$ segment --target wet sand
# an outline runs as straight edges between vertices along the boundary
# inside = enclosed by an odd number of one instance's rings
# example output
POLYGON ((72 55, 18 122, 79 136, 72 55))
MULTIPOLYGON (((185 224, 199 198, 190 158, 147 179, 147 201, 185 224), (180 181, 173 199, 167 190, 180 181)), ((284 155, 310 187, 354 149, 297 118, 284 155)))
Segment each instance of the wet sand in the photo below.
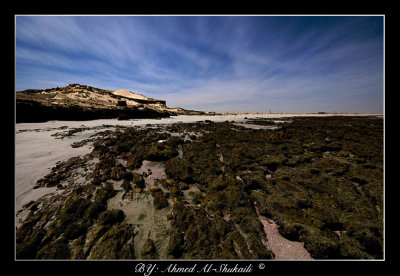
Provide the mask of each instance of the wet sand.
MULTIPOLYGON (((121 188, 122 181, 112 181, 114 184, 114 188, 118 191, 117 195, 108 200, 108 210, 122 210, 126 216, 124 222, 132 224, 136 226, 136 231, 134 240, 135 246, 135 254, 140 260, 141 254, 141 250, 147 239, 152 239, 159 259, 164 259, 168 258, 168 251, 169 232, 171 227, 171 223, 167 218, 167 214, 171 212, 173 203, 172 199, 168 199, 169 204, 170 205, 162 209, 155 209, 152 196, 146 193, 133 193, 133 197, 131 200, 127 197, 123 199, 124 192, 121 188)), ((161 162, 157 162, 144 160, 141 167, 133 172, 139 173, 148 172, 148 168, 153 173, 145 177, 145 191, 149 192, 151 187, 156 179, 166 179, 164 167, 161 162)))
POLYGON ((278 230, 278 226, 273 221, 262 216, 258 216, 263 225, 268 241, 263 244, 270 249, 275 255, 275 258, 279 260, 307 260, 314 259, 310 255, 308 251, 304 247, 304 242, 297 242, 291 241, 285 238, 280 234, 278 230))

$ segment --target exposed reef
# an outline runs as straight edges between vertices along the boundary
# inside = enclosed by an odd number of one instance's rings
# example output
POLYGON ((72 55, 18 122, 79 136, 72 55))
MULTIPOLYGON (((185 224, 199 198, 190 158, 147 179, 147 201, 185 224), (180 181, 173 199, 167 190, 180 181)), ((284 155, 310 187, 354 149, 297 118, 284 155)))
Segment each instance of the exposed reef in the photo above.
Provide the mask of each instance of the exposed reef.
POLYGON ((58 191, 23 206, 30 213, 16 231, 17 259, 221 259, 270 259, 276 257, 268 244, 268 236, 264 230, 265 224, 259 217, 275 221, 281 235, 290 241, 302 242, 313 259, 383 259, 383 119, 374 117, 309 117, 284 119, 278 122, 268 119, 250 120, 246 124, 274 126, 274 129, 255 129, 230 122, 214 123, 210 121, 187 124, 178 123, 162 127, 143 128, 127 127, 114 131, 107 130, 81 143, 92 143, 94 149, 89 154, 61 162, 36 183, 37 187, 57 187, 58 191))

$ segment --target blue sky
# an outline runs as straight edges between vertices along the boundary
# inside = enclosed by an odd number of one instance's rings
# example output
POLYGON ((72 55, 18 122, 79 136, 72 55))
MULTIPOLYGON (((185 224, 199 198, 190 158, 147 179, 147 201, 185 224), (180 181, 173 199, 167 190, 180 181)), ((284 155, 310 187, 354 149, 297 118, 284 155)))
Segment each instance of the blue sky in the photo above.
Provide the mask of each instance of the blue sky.
POLYGON ((207 111, 228 112, 349 112, 383 112, 383 16, 16 16, 16 91, 33 88, 40 89, 65 86, 71 83, 78 83, 111 90, 126 89, 152 97, 166 100, 168 106, 207 111))

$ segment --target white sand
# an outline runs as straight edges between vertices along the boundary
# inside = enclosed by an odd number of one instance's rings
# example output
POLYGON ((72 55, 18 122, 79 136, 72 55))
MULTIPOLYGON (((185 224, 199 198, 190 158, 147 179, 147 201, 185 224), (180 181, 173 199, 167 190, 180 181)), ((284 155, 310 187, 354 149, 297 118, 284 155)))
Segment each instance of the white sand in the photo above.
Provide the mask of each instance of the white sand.
MULTIPOLYGON (((83 155, 90 152, 90 146, 85 146, 78 148, 72 148, 70 145, 74 142, 87 138, 82 135, 73 136, 62 139, 56 139, 50 135, 61 130, 54 130, 52 131, 37 132, 35 131, 17 133, 15 139, 16 143, 15 152, 15 201, 16 212, 18 212, 24 204, 32 200, 35 200, 44 195, 55 191, 55 188, 44 188, 32 189, 35 185, 37 180, 49 173, 51 168, 55 166, 58 161, 63 161, 75 156, 83 155)), ((19 127, 17 124, 17 132, 19 127)))
POLYGON ((236 115, 218 115, 214 116, 208 115, 186 115, 172 116, 168 118, 156 119, 134 119, 126 120, 108 119, 104 119, 85 121, 52 121, 41 123, 22 123, 16 124, 16 131, 23 129, 36 129, 55 128, 63 126, 67 126, 70 128, 83 127, 81 126, 91 127, 95 127, 103 125, 126 126, 144 126, 147 124, 171 124, 180 122, 183 123, 192 123, 194 122, 208 120, 216 122, 231 121, 244 121, 246 116, 248 119, 255 118, 271 118, 294 117, 309 117, 307 116, 315 117, 338 116, 374 116, 372 115, 380 116, 375 114, 240 114, 236 115))

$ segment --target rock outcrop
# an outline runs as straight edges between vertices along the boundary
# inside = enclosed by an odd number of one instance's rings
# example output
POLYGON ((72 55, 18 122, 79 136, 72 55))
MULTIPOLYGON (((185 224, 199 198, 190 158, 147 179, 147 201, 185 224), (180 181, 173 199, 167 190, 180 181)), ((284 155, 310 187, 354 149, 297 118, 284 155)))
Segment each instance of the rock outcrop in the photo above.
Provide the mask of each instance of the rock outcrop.
POLYGON ((163 118, 175 115, 195 115, 204 114, 204 112, 187 110, 180 108, 167 108, 166 101, 150 98, 125 90, 118 90, 114 91, 101 89, 85 85, 75 84, 71 84, 65 87, 60 87, 42 90, 40 89, 32 89, 21 91, 16 93, 16 123, 29 122, 42 122, 50 120, 87 120, 116 118, 120 119, 147 118, 163 118))

